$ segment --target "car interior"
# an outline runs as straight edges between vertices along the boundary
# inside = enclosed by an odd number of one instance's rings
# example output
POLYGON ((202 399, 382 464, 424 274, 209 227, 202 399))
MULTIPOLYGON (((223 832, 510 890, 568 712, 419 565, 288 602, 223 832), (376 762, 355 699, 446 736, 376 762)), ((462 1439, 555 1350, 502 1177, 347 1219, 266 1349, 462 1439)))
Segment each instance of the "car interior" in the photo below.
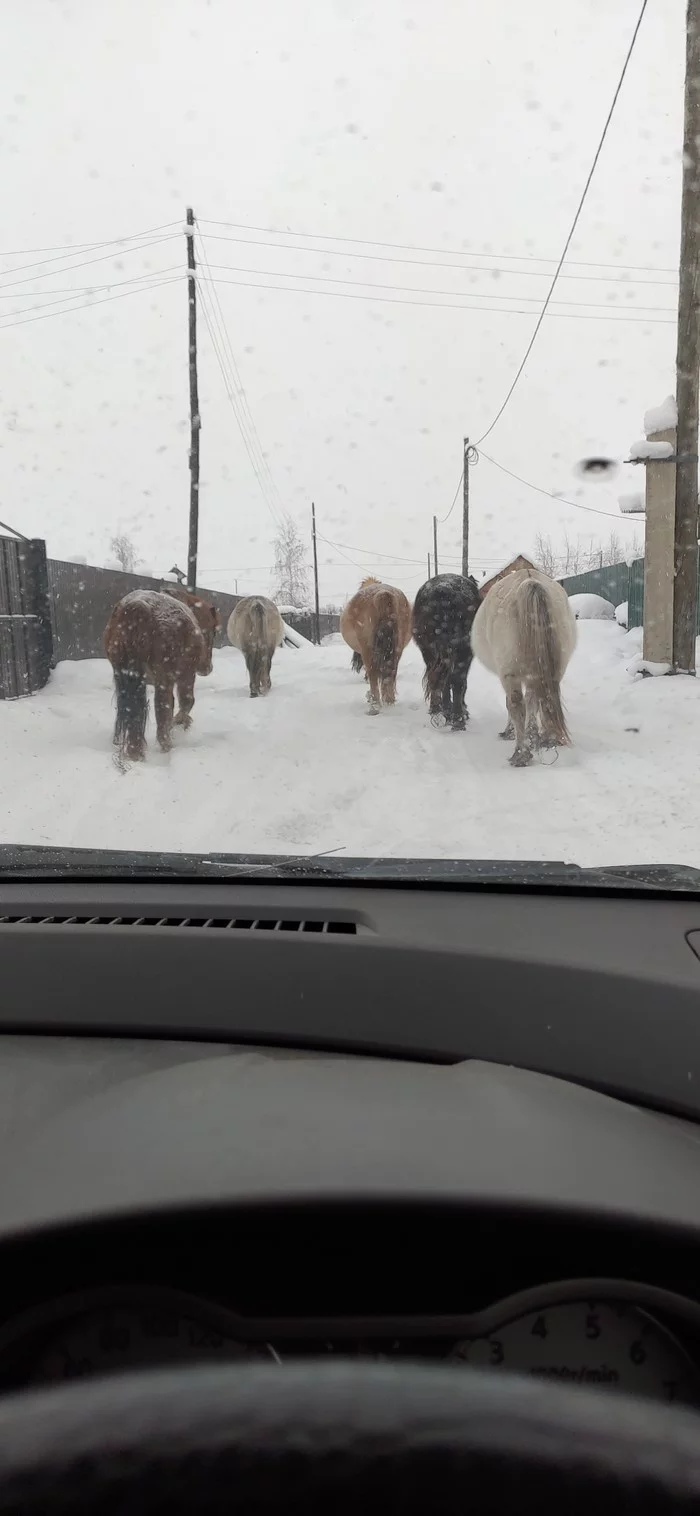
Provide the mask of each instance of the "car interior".
POLYGON ((456 1509, 470 1478, 477 1509, 523 1509, 523 1500, 618 1501, 681 1503, 700 1486, 696 1409, 700 1404, 699 901, 652 888, 557 891, 401 883, 206 878, 175 882, 154 878, 7 880, 0 886, 0 950, 3 972, 0 1108, 4 1138, 0 1168, 0 1488, 11 1510, 106 1509, 219 1509, 226 1480, 234 1480, 241 1508, 312 1509, 369 1498, 397 1509, 456 1509))

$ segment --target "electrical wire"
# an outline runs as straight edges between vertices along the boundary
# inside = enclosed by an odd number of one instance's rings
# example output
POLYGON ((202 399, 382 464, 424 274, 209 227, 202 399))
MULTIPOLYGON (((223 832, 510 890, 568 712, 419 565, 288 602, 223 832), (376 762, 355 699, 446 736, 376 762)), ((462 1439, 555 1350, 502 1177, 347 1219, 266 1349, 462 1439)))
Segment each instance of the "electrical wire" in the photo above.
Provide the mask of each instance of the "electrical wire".
MULTIPOLYGON (((89 242, 10 250, 0 252, 0 258, 8 258, 32 255, 36 253, 55 253, 58 257, 62 254, 76 253, 80 251, 88 251, 133 241, 137 239, 179 225, 175 220, 126 236, 89 242)), ((47 261, 56 261, 51 258, 47 261)))
POLYGON ((575 502, 555 494, 529 481, 503 465, 482 450, 480 456, 495 467, 534 491, 550 498, 561 505, 570 506, 590 514, 597 514, 627 524, 631 523, 632 517, 623 513, 618 514, 583 505, 579 502, 575 502))
MULTIPOLYGON (((532 309, 507 309, 490 306, 470 306, 443 300, 439 302, 414 299, 392 298, 386 295, 357 294, 346 291, 334 291, 316 288, 304 289, 279 284, 257 283, 247 280, 211 279, 212 283, 255 289, 351 300, 362 300, 372 303, 383 303, 396 306, 400 305, 435 310, 458 310, 476 313, 494 313, 502 315, 526 315, 532 317, 532 309)), ((612 312, 608 315, 582 315, 575 312, 548 311, 552 319, 563 319, 597 321, 609 321, 613 324, 633 323, 648 326, 655 324, 666 324, 675 325, 675 320, 670 318, 627 316, 612 312)))
MULTIPOLYGON (((211 282, 211 298, 224 352, 228 357, 233 376, 234 388, 240 401, 243 414, 246 419, 250 435, 275 505, 275 512, 283 520, 286 513, 256 428, 234 352, 233 347, 216 286, 211 282)), ((210 269, 206 248, 197 222, 198 244, 207 273, 211 281, 210 269)))
POLYGON ((114 295, 106 296, 96 300, 90 300, 78 305, 67 306, 63 303, 65 308, 57 310, 42 310, 41 314, 31 316, 27 315, 18 320, 9 320, 5 317, 0 316, 0 329, 9 329, 45 319, 50 319, 72 313, 76 311, 89 310, 103 303, 156 289, 168 285, 181 282, 182 275, 178 274, 164 279, 155 280, 149 284, 144 283, 133 289, 126 290, 114 295))
POLYGON ((602 151, 632 55, 647 5, 647 0, 642 0, 640 11, 597 147, 557 266, 533 332, 515 376, 499 409, 488 427, 477 439, 475 444, 477 448, 491 433, 504 413, 520 379, 541 327, 580 217, 593 176, 602 151))
MULTIPOLYGON (((233 237, 207 232, 209 240, 221 241, 239 246, 250 246, 277 249, 287 253, 295 252, 315 254, 324 257, 338 257, 403 265, 455 270, 465 273, 478 272, 501 275, 507 278, 529 277, 542 279, 550 277, 549 270, 515 269, 504 269, 497 265, 456 263, 417 258, 398 258, 384 254, 349 251, 343 249, 312 247, 304 244, 288 245, 267 240, 233 237)), ((636 284, 651 285, 675 289, 678 276, 671 280, 647 279, 622 279, 604 275, 561 273, 558 280, 581 282, 600 282, 623 285, 627 289, 636 284)), ((618 267, 624 272, 625 265, 600 265, 604 267, 618 267)))
MULTIPOLYGON (((418 245, 389 242, 378 239, 357 238, 318 233, 297 232, 278 228, 204 218, 200 218, 201 224, 227 227, 236 230, 260 232, 270 235, 288 238, 292 237, 307 240, 344 242, 354 245, 391 248, 402 251, 437 253, 446 256, 478 257, 491 256, 497 257, 502 261, 533 261, 554 263, 556 259, 541 257, 531 254, 475 253, 453 248, 437 248, 418 245)), ((646 272, 678 273, 677 268, 652 265, 634 265, 600 262, 592 260, 569 260, 569 267, 593 267, 646 272)))
MULTIPOLYGON (((4 290, 11 289, 16 285, 32 282, 36 279, 50 277, 54 274, 64 274, 100 262, 113 260, 116 255, 114 251, 95 258, 88 258, 55 270, 50 270, 45 274, 32 275, 19 280, 5 280, 3 274, 0 274, 0 289, 4 290)), ((176 234, 170 234, 122 250, 118 256, 126 256, 133 252, 137 252, 175 240, 176 234)), ((18 270, 8 270, 4 272, 12 274, 18 270)), ((25 265, 26 269, 33 265, 25 265)))
MULTIPOLYGON (((517 304, 520 300, 537 301, 538 297, 500 295, 460 290, 450 290, 379 283, 375 281, 302 273, 286 270, 261 269, 225 264, 207 264, 207 274, 211 278, 211 270, 258 275, 265 278, 291 278, 326 284, 346 284, 358 287, 390 291, 401 294, 425 294, 439 297, 446 296, 458 296, 467 300, 494 299, 517 304)), ((555 304, 610 311, 610 302, 559 300, 555 304)), ((674 314, 674 307, 664 306, 634 306, 635 311, 674 314)))

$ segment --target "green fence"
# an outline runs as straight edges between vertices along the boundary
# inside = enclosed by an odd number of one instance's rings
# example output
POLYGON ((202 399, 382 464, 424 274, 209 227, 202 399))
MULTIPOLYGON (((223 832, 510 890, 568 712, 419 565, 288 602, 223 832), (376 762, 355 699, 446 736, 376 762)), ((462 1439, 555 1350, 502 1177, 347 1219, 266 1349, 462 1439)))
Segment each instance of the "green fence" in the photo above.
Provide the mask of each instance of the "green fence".
MULTIPOLYGON (((644 608, 644 559, 637 559, 629 566, 628 627, 643 626, 644 608)), ((696 632, 700 636, 700 558, 698 564, 698 582, 696 624, 696 632)))
POLYGON ((595 568, 580 574, 565 578, 560 581, 569 596, 579 594, 596 594, 606 599, 615 607, 628 599, 629 569, 627 563, 619 563, 614 565, 595 568))

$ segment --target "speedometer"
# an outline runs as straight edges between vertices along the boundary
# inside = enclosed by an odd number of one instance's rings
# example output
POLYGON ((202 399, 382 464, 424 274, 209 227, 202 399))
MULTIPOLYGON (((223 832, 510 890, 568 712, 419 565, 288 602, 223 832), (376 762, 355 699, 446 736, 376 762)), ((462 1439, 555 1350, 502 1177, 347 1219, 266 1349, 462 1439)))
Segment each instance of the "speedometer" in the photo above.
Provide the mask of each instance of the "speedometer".
POLYGON ((670 1331, 635 1305, 597 1300, 578 1300, 546 1305, 502 1322, 485 1336, 462 1340, 455 1345, 449 1356, 476 1366, 519 1373, 563 1384, 588 1386, 669 1401, 694 1402, 697 1398, 697 1376, 693 1365, 670 1331))
POLYGON ((24 1363, 22 1382, 33 1386, 142 1368, 194 1362, 258 1358, 280 1361, 274 1348, 266 1342, 240 1340, 240 1323, 227 1310, 211 1302, 179 1291, 145 1286, 98 1290, 57 1301, 44 1312, 31 1314, 16 1326, 14 1352, 24 1363))

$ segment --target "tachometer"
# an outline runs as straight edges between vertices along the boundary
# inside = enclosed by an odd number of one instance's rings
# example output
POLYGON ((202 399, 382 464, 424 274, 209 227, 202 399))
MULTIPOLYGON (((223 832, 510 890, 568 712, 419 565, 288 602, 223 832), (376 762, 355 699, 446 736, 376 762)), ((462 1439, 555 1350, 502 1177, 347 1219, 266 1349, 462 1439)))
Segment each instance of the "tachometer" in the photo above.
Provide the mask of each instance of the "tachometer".
POLYGON ((579 1300, 546 1305, 504 1321, 485 1336, 462 1340, 451 1350, 450 1358, 465 1361, 471 1365, 519 1373, 562 1384, 588 1386, 669 1401, 694 1402, 697 1398, 698 1378, 692 1362, 669 1331, 640 1308, 628 1304, 593 1300, 579 1300))

